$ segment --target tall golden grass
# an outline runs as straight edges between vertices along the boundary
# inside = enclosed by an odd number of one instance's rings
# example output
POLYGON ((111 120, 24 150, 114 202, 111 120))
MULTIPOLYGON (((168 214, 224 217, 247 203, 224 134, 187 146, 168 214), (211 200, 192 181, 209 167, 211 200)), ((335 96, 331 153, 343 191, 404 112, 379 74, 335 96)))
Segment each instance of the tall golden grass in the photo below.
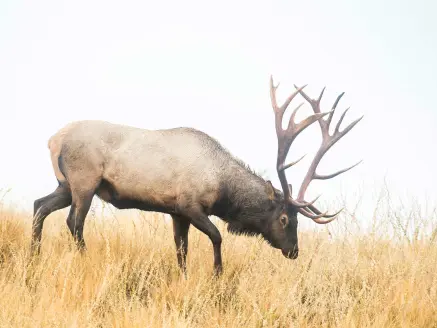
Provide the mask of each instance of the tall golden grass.
MULTIPOLYGON (((223 235, 224 274, 218 279, 212 276, 212 247, 207 237, 193 228, 189 235, 188 273, 186 278, 178 271, 171 223, 161 214, 126 211, 104 216, 92 210, 86 219, 85 234, 88 250, 84 256, 76 252, 69 232, 65 224, 66 210, 54 213, 45 220, 42 251, 39 260, 30 260, 29 253, 31 214, 18 212, 12 208, 2 208, 0 212, 0 327, 437 327, 437 247, 434 240, 436 232, 407 234, 402 223, 410 217, 410 213, 401 218, 396 211, 376 214, 378 223, 384 222, 391 227, 391 233, 381 233, 381 227, 367 233, 347 232, 332 234, 339 227, 348 226, 348 220, 357 220, 351 212, 336 222, 315 231, 299 231, 301 254, 296 261, 285 259, 280 252, 272 248, 259 238, 231 235, 227 233, 225 224, 215 221, 223 235)), ((431 221, 436 217, 427 217, 431 221)))

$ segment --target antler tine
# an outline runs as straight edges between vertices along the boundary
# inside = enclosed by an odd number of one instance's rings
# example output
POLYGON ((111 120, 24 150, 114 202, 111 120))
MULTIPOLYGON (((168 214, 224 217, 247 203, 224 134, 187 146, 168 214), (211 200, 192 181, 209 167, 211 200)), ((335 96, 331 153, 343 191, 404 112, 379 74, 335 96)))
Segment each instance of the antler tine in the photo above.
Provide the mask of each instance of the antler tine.
POLYGON ((320 217, 316 218, 312 217, 312 220, 317 223, 320 224, 326 224, 331 222, 337 218, 339 214, 344 210, 342 208, 341 210, 334 214, 330 215, 326 215, 326 212, 324 213, 323 218, 327 218, 328 219, 324 220, 320 217))
MULTIPOLYGON (((320 195, 310 202, 307 202, 301 203, 293 199, 290 200, 290 202, 294 207, 299 208, 306 208, 314 204, 321 196, 322 195, 320 195)), ((315 214, 319 214, 321 213, 317 213, 315 214)))
POLYGON ((332 112, 328 117, 326 121, 327 125, 330 125, 332 119, 335 112, 337 106, 340 100, 345 93, 346 92, 342 92, 337 98, 332 107, 332 112))
POLYGON ((277 104, 276 95, 276 90, 279 86, 279 82, 277 86, 274 86, 273 78, 274 77, 270 76, 270 94, 272 105, 273 108, 275 112, 279 108, 277 104))
POLYGON ((283 171, 284 171, 292 166, 293 166, 301 161, 307 154, 305 154, 297 160, 282 166, 278 168, 278 170, 283 171))
POLYGON ((361 163, 362 161, 361 159, 360 161, 349 167, 338 171, 334 173, 327 175, 320 175, 316 173, 315 172, 314 179, 325 180, 333 178, 345 172, 350 170, 361 163))
MULTIPOLYGON (((322 214, 322 212, 316 208, 313 204, 311 204, 304 210, 306 210, 311 214, 318 214, 316 215, 322 214)), ((328 218, 336 217, 344 208, 341 209, 341 210, 336 213, 332 214, 328 214, 323 217, 328 218)))
POLYGON ((299 105, 293 112, 290 118, 289 124, 285 130, 282 127, 283 116, 287 108, 290 103, 298 93, 302 92, 302 89, 306 87, 306 85, 299 88, 297 86, 295 91, 287 98, 282 106, 277 105, 276 91, 279 85, 275 86, 273 81, 273 77, 270 75, 270 93, 271 101, 275 116, 275 124, 278 142, 277 171, 278 175, 284 194, 284 198, 288 204, 291 198, 292 190, 291 185, 288 184, 285 174, 285 170, 299 162, 303 157, 292 163, 285 165, 285 160, 291 145, 296 137, 306 128, 313 123, 331 112, 322 113, 318 112, 311 115, 297 124, 294 121, 296 114, 299 109, 303 104, 299 105))
POLYGON ((325 224, 330 222, 334 220, 343 210, 343 208, 339 211, 334 214, 327 214, 327 212, 322 213, 318 210, 316 211, 320 214, 312 214, 311 212, 304 208, 298 208, 298 212, 307 217, 310 218, 316 222, 321 224, 325 224), (328 218, 328 220, 321 220, 321 218, 328 218))
MULTIPOLYGON (((298 205, 309 204, 305 207, 298 207, 298 211, 303 215, 312 219, 316 222, 322 224, 328 223, 335 219, 341 211, 331 215, 319 211, 313 204, 313 202, 308 203, 304 201, 304 195, 311 181, 315 179, 324 180, 332 178, 353 168, 362 162, 361 161, 347 168, 328 175, 320 175, 316 173, 316 169, 322 158, 330 148, 352 129, 363 117, 362 116, 350 124, 342 131, 339 130, 342 122, 349 108, 342 114, 337 124, 333 135, 329 135, 329 128, 336 108, 341 98, 344 94, 343 91, 337 98, 327 119, 320 119, 319 122, 322 134, 322 143, 312 162, 299 191, 297 200, 292 202, 298 205), (321 217, 328 218, 330 220, 320 220, 321 217)), ((317 100, 311 98, 302 90, 299 91, 303 98, 309 102, 315 114, 320 113, 320 103, 325 89, 324 87, 317 100)))

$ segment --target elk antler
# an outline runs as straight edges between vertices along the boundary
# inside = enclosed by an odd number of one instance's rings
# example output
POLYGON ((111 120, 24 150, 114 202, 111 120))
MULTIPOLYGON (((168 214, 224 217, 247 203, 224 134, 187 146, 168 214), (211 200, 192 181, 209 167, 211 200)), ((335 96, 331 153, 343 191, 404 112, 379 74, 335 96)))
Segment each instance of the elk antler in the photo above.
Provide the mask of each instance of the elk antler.
POLYGON ((275 116, 275 124, 278 141, 277 170, 278 175, 284 194, 284 200, 286 204, 290 203, 296 207, 302 209, 312 204, 315 200, 309 203, 301 203, 292 199, 292 188, 291 184, 288 184, 285 173, 285 170, 301 161, 304 156, 293 162, 285 165, 285 160, 291 145, 296 137, 307 127, 329 113, 316 113, 308 117, 299 123, 295 123, 294 119, 297 112, 303 103, 296 108, 291 115, 287 129, 282 129, 282 122, 285 111, 292 100, 306 85, 298 89, 287 98, 283 105, 279 107, 276 98, 276 90, 279 85, 274 86, 272 76, 270 79, 270 93, 272 105, 275 116))
POLYGON ((324 91, 323 89, 317 101, 308 97, 303 91, 306 85, 299 88, 295 85, 296 91, 287 98, 283 105, 279 107, 276 100, 276 90, 279 85, 274 86, 272 76, 270 79, 270 93, 272 105, 275 115, 275 124, 278 141, 277 170, 278 175, 284 194, 284 199, 286 206, 293 206, 298 212, 320 224, 325 224, 334 220, 341 210, 334 214, 321 213, 313 204, 320 196, 310 202, 304 201, 304 195, 307 188, 312 179, 327 179, 332 178, 351 169, 360 163, 361 161, 352 166, 329 175, 319 175, 315 173, 316 168, 324 154, 342 137, 354 127, 362 118, 362 117, 350 124, 347 128, 340 132, 339 127, 347 111, 344 112, 337 124, 335 131, 333 135, 329 135, 329 125, 331 121, 338 103, 344 92, 339 96, 333 106, 332 111, 323 113, 320 110, 320 101, 324 91), (287 182, 285 170, 301 161, 305 155, 293 162, 285 165, 285 160, 291 145, 300 132, 318 120, 322 131, 323 142, 313 161, 303 181, 296 201, 292 197, 292 186, 287 182), (285 111, 292 100, 299 92, 312 106, 314 113, 296 125, 294 120, 296 113, 303 103, 296 108, 291 115, 287 129, 282 129, 282 121, 285 111), (323 117, 329 114, 328 118, 324 121, 323 117), (321 220, 322 217, 329 220, 321 220))
MULTIPOLYGON (((342 131, 339 130, 342 122, 349 108, 344 111, 336 125, 334 133, 330 135, 329 130, 331 122, 337 106, 344 93, 343 91, 337 98, 327 119, 320 119, 319 122, 322 134, 322 143, 312 162, 299 191, 297 200, 302 203, 305 193, 311 181, 315 179, 324 180, 336 177, 340 174, 350 170, 362 162, 360 161, 349 167, 328 175, 321 175, 316 173, 316 169, 322 158, 330 148, 352 129, 363 117, 362 116, 351 123, 342 131)), ((333 221, 342 210, 341 210, 334 214, 330 215, 322 214, 312 203, 307 206, 309 210, 309 217, 314 219, 318 223, 324 224, 333 221), (318 220, 322 217, 329 218, 328 220, 318 220)), ((315 114, 320 113, 320 102, 326 88, 323 88, 317 100, 311 99, 308 95, 295 85, 294 85, 298 92, 309 102, 315 114)))

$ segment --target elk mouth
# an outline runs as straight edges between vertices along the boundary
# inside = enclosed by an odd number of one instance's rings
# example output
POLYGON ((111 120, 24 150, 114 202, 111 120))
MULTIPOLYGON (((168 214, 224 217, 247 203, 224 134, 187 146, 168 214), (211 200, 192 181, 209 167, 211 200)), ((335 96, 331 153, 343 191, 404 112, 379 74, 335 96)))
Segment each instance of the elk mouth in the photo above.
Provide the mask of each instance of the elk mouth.
POLYGON ((289 259, 293 259, 293 260, 298 258, 299 250, 297 249, 281 249, 282 253, 285 257, 289 259))

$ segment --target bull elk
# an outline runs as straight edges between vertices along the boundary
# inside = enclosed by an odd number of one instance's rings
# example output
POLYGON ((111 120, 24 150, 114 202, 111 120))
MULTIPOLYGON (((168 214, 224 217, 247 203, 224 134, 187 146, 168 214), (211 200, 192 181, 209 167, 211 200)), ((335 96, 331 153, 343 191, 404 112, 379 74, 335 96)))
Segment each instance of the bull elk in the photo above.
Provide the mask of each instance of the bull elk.
POLYGON ((335 219, 340 212, 328 214, 317 209, 314 204, 317 199, 308 202, 303 198, 312 179, 327 180, 347 171, 359 163, 329 175, 316 174, 316 169, 324 154, 360 121, 362 116, 340 132, 340 127, 347 110, 341 116, 332 135, 328 131, 338 103, 344 93, 340 94, 329 112, 321 112, 320 104, 324 88, 317 100, 310 98, 300 87, 288 97, 282 106, 277 106, 276 89, 271 76, 270 81, 270 95, 275 117, 275 124, 278 143, 277 172, 283 192, 253 172, 240 160, 236 158, 217 141, 205 133, 195 129, 183 127, 157 130, 148 130, 101 121, 76 121, 65 126, 50 138, 48 144, 54 173, 58 181, 58 186, 54 192, 34 202, 34 211, 31 248, 32 254, 39 254, 44 219, 51 213, 71 205, 67 220, 67 225, 80 252, 86 249, 83 233, 85 219, 94 195, 120 209, 137 209, 145 211, 155 211, 169 214, 172 218, 178 265, 185 273, 188 244, 188 232, 191 225, 206 234, 212 242, 214 257, 214 272, 222 273, 221 245, 222 238, 218 229, 209 219, 210 214, 216 216, 228 223, 228 231, 235 234, 261 235, 272 247, 280 249, 285 257, 293 259, 298 258, 297 213, 301 214, 319 224, 325 224, 335 219), (286 156, 293 141, 306 128, 318 120, 322 134, 322 143, 307 172, 296 198, 292 198, 292 185, 287 182, 285 170, 301 160, 285 165, 286 156), (302 103, 293 111, 287 129, 282 128, 283 115, 290 103, 299 93, 311 106, 314 113, 299 123, 295 123, 295 116, 302 103))

